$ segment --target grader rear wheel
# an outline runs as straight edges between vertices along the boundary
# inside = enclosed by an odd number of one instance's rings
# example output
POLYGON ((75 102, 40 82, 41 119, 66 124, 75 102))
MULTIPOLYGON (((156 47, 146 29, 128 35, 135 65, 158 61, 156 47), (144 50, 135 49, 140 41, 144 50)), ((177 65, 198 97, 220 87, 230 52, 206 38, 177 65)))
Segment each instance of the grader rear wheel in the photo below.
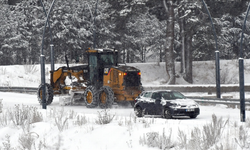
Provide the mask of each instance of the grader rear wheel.
POLYGON ((101 88, 99 92, 99 104, 100 108, 111 108, 114 101, 114 94, 113 90, 109 87, 108 86, 105 86, 101 87, 101 88))
MULTIPOLYGON (((53 89, 51 85, 47 83, 45 83, 45 97, 46 105, 48 105, 52 103, 53 99, 53 89)), ((37 93, 38 100, 41 105, 43 104, 42 95, 42 85, 43 84, 39 85, 37 93)))

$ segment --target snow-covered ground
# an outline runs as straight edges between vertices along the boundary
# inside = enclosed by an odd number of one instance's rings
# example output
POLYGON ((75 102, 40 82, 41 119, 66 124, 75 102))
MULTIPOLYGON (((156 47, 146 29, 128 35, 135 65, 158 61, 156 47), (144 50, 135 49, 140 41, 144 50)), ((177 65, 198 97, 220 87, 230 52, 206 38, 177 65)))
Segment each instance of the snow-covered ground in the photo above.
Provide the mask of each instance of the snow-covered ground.
MULTIPOLYGON (((48 106, 46 110, 41 109, 41 107, 38 103, 35 95, 12 93, 6 93, 0 92, 3 105, 3 113, 0 114, 0 146, 4 149, 9 142, 10 148, 21 149, 27 140, 32 141, 32 145, 31 149, 40 149, 52 150, 57 149, 64 150, 79 150, 83 149, 100 150, 115 150, 119 149, 124 150, 134 149, 139 150, 156 150, 161 148, 152 146, 161 145, 162 141, 159 139, 165 137, 165 139, 171 139, 170 143, 166 143, 166 147, 171 145, 172 149, 185 149, 185 146, 182 148, 183 141, 179 139, 186 136, 186 149, 199 149, 201 145, 194 143, 194 139, 201 140, 204 133, 204 127, 212 123, 212 115, 215 114, 218 120, 222 118, 221 124, 215 121, 215 128, 221 129, 221 134, 216 136, 216 145, 226 147, 233 150, 240 149, 242 145, 249 146, 250 135, 248 133, 250 126, 250 120, 248 117, 245 123, 240 121, 240 111, 236 108, 229 108, 225 105, 207 106, 200 106, 201 113, 196 119, 182 118, 168 119, 148 117, 140 118, 135 117, 132 107, 124 108, 117 106, 107 111, 109 117, 115 116, 111 122, 112 123, 104 124, 97 123, 101 115, 105 117, 104 110, 99 108, 89 109, 84 106, 59 106, 59 102, 58 97, 55 97, 54 102, 48 106), (43 120, 35 123, 30 124, 29 128, 24 126, 29 125, 17 125, 10 121, 3 121, 10 112, 16 114, 18 104, 23 110, 23 107, 36 108, 43 114, 43 120), (243 126, 247 136, 247 140, 242 139, 240 135, 242 131, 240 126, 243 126), (198 139, 197 138, 195 134, 200 134, 198 139), (242 144, 237 144, 236 139, 242 144), (180 136, 183 132, 185 135, 180 136), (195 133, 199 131, 202 133, 195 133)), ((246 111, 246 116, 250 115, 250 111, 246 111)), ((215 148, 217 146, 212 146, 211 149, 215 148)))
MULTIPOLYGON (((135 117, 132 106, 126 108, 115 106, 107 111, 97 108, 93 109, 89 109, 84 106, 77 105, 69 106, 59 106, 59 97, 55 97, 53 103, 44 110, 38 103, 36 95, 31 94, 19 93, 0 92, 0 99, 2 99, 3 111, 0 115, 0 149, 32 149, 51 150, 80 150, 84 149, 99 150, 128 150, 132 149, 141 150, 173 149, 173 150, 186 149, 190 150, 197 149, 225 149, 232 150, 249 149, 250 145, 250 118, 249 120, 250 111, 246 111, 246 122, 240 122, 240 110, 236 107, 229 107, 225 105, 218 105, 200 106, 201 112, 199 116, 195 119, 186 118, 186 117, 171 119, 156 118, 147 116, 140 118, 135 117), (104 120, 111 120, 111 122, 106 124, 100 124, 104 120), (34 118, 34 112, 39 112, 42 116, 42 120, 38 113, 34 118), (33 119, 19 118, 26 115, 33 119), (23 123, 19 120, 25 120, 23 123), (105 118, 103 117, 110 117, 110 119, 105 118), (28 112, 32 112, 29 116, 28 112)), ((0 86, 21 86, 38 87, 40 80, 40 65, 36 66, 0 66, 0 86)), ((147 65, 143 64, 131 64, 142 70, 142 83, 148 85, 164 85, 167 79, 165 72, 164 64, 148 63, 147 65)), ((213 77, 214 68, 208 69, 210 62, 201 62, 197 66, 198 62, 195 62, 194 72, 199 74, 194 74, 194 80, 195 84, 213 84, 213 77)), ((236 61, 222 63, 221 68, 228 65, 229 69, 222 68, 228 71, 225 78, 232 84, 237 84, 238 80, 236 61)), ((249 83, 248 66, 245 63, 245 82, 249 83)), ((46 65, 46 75, 48 73, 50 66, 46 65)), ((178 80, 179 84, 187 84, 179 80, 178 80)), ((56 65, 56 68, 60 65, 56 65)))

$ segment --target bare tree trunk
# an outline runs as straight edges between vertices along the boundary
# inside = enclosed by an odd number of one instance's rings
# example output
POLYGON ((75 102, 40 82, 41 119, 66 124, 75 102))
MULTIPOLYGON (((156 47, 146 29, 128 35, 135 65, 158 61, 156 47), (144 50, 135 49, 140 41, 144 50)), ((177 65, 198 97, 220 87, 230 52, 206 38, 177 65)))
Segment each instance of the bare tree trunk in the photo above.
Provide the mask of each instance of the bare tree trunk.
POLYGON ((126 59, 126 52, 125 47, 124 45, 123 54, 123 63, 126 63, 125 57, 126 59))
POLYGON ((162 50, 162 45, 159 50, 160 51, 159 54, 160 52, 159 57, 160 55, 159 59, 159 62, 162 62, 162 53, 163 55, 162 50))
POLYGON ((144 64, 146 61, 145 53, 146 53, 144 46, 142 46, 142 53, 143 51, 142 56, 144 64))
MULTIPOLYGON (((165 9, 168 10, 167 28, 166 39, 165 55, 166 63, 166 71, 169 77, 168 85, 169 84, 175 84, 175 67, 173 55, 174 41, 174 15, 173 0, 168 0, 167 3, 168 4, 164 6, 168 8, 165 9)), ((164 4, 166 4, 165 0, 163 0, 164 4)))
POLYGON ((190 23, 186 23, 185 14, 184 10, 181 7, 178 11, 180 28, 180 34, 182 43, 181 58, 181 72, 183 76, 184 81, 185 80, 189 83, 193 83, 192 74, 192 37, 194 34, 194 25, 190 23))
MULTIPOLYGON (((165 53, 162 53, 162 45, 160 45, 159 52, 159 62, 162 62, 162 55, 165 53)), ((160 39, 162 39, 162 36, 160 36, 160 39)), ((164 46, 163 47, 164 49, 164 46)))
POLYGON ((181 53, 181 70, 180 72, 184 74, 186 73, 186 69, 185 65, 186 67, 185 60, 185 30, 184 25, 185 27, 184 23, 185 25, 185 18, 181 16, 185 15, 184 14, 180 9, 179 11, 179 19, 180 17, 179 22, 180 26, 181 46, 182 46, 181 50, 182 48, 181 53))
POLYGON ((185 66, 186 74, 185 72, 184 79, 189 83, 193 83, 192 72, 192 37, 191 35, 193 34, 187 34, 186 39, 186 47, 185 54, 186 52, 185 63, 186 64, 185 66))
POLYGON ((126 63, 130 63, 130 52, 131 51, 127 50, 127 59, 126 63))

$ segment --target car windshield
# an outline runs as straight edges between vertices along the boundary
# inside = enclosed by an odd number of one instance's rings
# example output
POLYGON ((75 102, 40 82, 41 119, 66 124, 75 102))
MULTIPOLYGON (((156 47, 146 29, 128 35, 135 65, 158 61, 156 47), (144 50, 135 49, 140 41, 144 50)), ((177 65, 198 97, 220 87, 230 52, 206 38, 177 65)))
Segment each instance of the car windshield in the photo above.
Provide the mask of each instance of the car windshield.
POLYGON ((163 91, 161 92, 160 92, 162 97, 165 99, 169 100, 170 99, 185 99, 185 96, 179 92, 175 91, 170 91, 172 92, 168 91, 163 91))

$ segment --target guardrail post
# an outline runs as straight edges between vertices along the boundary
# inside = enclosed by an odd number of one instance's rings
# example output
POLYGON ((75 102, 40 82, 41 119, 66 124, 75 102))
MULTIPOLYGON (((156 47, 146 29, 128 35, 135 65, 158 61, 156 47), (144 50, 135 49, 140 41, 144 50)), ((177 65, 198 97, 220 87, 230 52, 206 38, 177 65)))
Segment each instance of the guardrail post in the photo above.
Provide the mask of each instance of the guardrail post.
POLYGON ((245 92, 244 87, 244 62, 243 58, 239 58, 239 72, 240 88, 240 114, 241 122, 245 122, 245 94, 244 90, 245 92))
POLYGON ((215 52, 216 58, 216 89, 217 93, 216 91, 217 95, 216 93, 217 97, 217 98, 221 98, 220 83, 220 67, 219 58, 220 60, 219 55, 219 51, 217 51, 215 52))
POLYGON ((46 92, 45 85, 45 59, 44 61, 45 57, 44 59, 45 55, 44 57, 43 53, 40 57, 41 61, 40 64, 41 62, 41 76, 42 90, 42 108, 45 109, 46 109, 46 105, 45 92, 46 92))
POLYGON ((50 44, 51 50, 51 71, 54 71, 54 48, 53 50, 54 45, 52 44, 50 44))

